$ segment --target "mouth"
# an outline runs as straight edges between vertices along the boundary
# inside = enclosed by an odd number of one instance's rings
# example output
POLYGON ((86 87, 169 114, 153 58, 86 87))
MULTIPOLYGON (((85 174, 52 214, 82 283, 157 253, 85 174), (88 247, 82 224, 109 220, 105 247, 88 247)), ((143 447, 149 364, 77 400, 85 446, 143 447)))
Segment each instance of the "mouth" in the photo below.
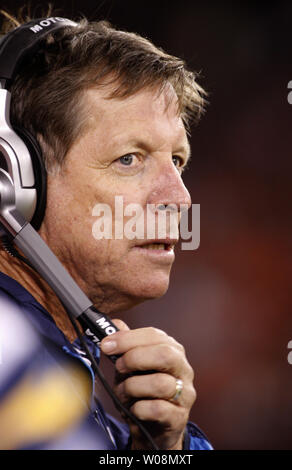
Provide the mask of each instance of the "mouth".
POLYGON ((173 240, 169 239, 163 240, 143 240, 140 244, 133 247, 134 252, 135 252, 144 260, 156 264, 167 266, 167 270, 171 266, 175 258, 174 247, 178 240, 173 240))
POLYGON ((174 249, 174 244, 163 243, 157 242, 147 244, 138 246, 140 248, 146 249, 149 250, 159 250, 170 251, 174 249))
POLYGON ((143 243, 143 242, 140 244, 135 246, 135 248, 141 249, 149 251, 169 252, 173 253, 174 249, 175 246, 178 241, 177 239, 167 239, 163 240, 157 239, 159 240, 148 240, 143 243))

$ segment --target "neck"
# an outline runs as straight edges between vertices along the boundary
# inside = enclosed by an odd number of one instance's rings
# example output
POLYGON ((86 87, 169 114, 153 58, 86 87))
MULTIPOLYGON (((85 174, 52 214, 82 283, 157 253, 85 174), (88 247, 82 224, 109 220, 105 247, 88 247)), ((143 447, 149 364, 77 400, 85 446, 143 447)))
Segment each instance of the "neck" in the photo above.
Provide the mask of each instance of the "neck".
POLYGON ((10 256, 9 254, 1 250, 0 253, 0 271, 9 276, 21 284, 45 309, 50 313, 59 329, 63 332, 70 342, 73 342, 77 336, 69 318, 63 306, 53 291, 43 279, 31 268, 18 259, 10 256))

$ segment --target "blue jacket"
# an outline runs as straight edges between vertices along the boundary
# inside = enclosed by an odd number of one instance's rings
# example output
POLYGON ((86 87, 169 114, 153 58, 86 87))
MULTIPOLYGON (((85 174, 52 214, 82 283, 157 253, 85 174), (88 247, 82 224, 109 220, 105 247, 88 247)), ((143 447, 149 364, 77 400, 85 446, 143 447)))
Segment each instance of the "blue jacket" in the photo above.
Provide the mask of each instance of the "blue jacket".
MULTIPOLYGON (((45 438, 41 436, 22 443, 11 444, 14 448, 71 449, 82 449, 125 450, 130 449, 130 435, 128 426, 106 413, 102 405, 94 396, 93 390, 94 382, 94 375, 89 362, 85 359, 79 340, 71 344, 57 326, 49 313, 36 301, 32 295, 17 282, 4 274, 0 272, 0 309, 4 324, 2 331, 6 338, 0 347, 0 360, 3 364, 0 368, 0 411, 2 402, 21 382, 25 373, 32 370, 38 376, 51 367, 64 367, 65 373, 68 361, 75 364, 84 371, 89 378, 92 390, 90 404, 90 411, 84 413, 84 419, 79 419, 77 425, 62 433, 45 438), (12 308, 15 313, 15 318, 10 312, 5 318, 5 312, 12 308), (13 320, 13 328, 8 324, 13 320), (11 341, 9 337, 13 330, 11 341), (32 339, 27 339, 31 333, 32 339), (23 324, 24 318, 27 324, 23 324)), ((204 433, 194 424, 189 421, 185 431, 184 450, 211 450, 212 447, 204 433)), ((95 346, 85 337, 87 342, 98 363, 100 356, 99 348, 95 346)))

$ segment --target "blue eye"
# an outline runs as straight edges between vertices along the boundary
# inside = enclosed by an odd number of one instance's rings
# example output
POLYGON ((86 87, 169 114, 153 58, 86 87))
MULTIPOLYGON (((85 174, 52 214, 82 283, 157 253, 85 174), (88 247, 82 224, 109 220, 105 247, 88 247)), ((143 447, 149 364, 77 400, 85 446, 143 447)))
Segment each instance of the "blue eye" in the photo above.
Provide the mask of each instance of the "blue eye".
POLYGON ((119 160, 123 165, 128 166, 132 164, 133 160, 133 154, 128 154, 126 155, 125 155, 119 158, 119 160))
POLYGON ((178 156, 175 156, 175 154, 172 158, 173 161, 175 166, 178 168, 180 168, 183 166, 183 162, 184 163, 182 158, 178 156))

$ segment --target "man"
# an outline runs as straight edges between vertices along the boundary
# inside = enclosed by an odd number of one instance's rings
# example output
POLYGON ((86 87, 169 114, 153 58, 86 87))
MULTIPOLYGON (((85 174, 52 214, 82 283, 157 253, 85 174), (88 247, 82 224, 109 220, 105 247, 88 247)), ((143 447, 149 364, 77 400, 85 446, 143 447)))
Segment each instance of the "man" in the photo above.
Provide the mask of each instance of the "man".
MULTIPOLYGON (((27 129, 37 138, 42 150, 48 176, 46 213, 38 232, 78 284, 99 310, 113 317, 143 301, 160 297, 168 288, 170 271, 174 260, 174 247, 178 240, 167 233, 163 240, 147 237, 147 221, 143 238, 114 237, 97 239, 93 235, 93 209, 99 203, 109 206, 115 221, 115 197, 121 197, 125 206, 134 203, 142 207, 145 218, 149 207, 156 207, 160 211, 174 207, 191 207, 190 196, 182 181, 182 172, 188 161, 190 152, 186 131, 190 115, 198 119, 203 107, 203 91, 196 82, 194 74, 186 70, 182 61, 161 51, 148 41, 134 34, 117 31, 105 22, 92 23, 82 20, 77 27, 70 27, 49 36, 36 54, 33 63, 24 63, 12 87, 11 124, 27 129)), ((147 428, 160 449, 210 449, 210 445, 201 431, 187 419, 196 396, 193 384, 193 371, 186 358, 184 348, 164 332, 150 327, 131 330, 118 318, 115 323, 122 330, 101 341, 102 353, 119 355, 116 365, 118 380, 115 390, 118 397, 147 428)), ((72 356, 80 349, 74 328, 55 294, 37 274, 18 260, 2 252, 0 263, 1 276, 0 287, 26 309, 26 314, 40 333, 72 356)), ((126 427, 106 415, 98 403, 98 409, 91 410, 110 435, 114 448, 149 449, 149 444, 136 425, 129 420, 126 427)), ((157 224, 157 210, 153 219, 157 224)))

